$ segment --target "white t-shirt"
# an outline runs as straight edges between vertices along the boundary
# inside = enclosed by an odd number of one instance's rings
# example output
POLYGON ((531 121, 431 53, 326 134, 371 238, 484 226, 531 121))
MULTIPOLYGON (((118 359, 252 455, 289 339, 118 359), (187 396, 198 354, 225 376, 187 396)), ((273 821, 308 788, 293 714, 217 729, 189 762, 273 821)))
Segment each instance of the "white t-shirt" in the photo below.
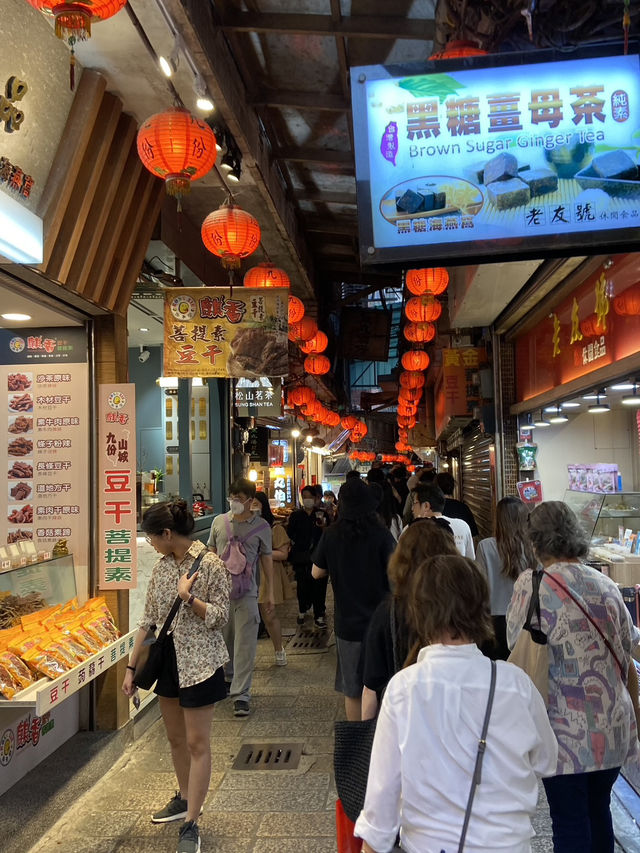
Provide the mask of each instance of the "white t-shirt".
MULTIPOLYGON (((455 646, 437 644, 421 649, 417 663, 395 674, 386 689, 377 723, 364 806, 355 826, 355 835, 364 839, 377 851, 391 850, 400 827, 402 848, 409 853, 438 853, 457 850, 488 698, 490 679, 490 662, 474 644, 455 646)), ((481 781, 477 787, 464 852, 530 853, 531 817, 535 814, 538 795, 538 777, 555 773, 558 748, 542 698, 525 672, 511 664, 498 660, 495 697, 490 718, 481 781)))
POLYGON ((443 515, 442 517, 450 524, 453 533, 456 546, 462 555, 471 559, 475 559, 475 551, 471 531, 468 524, 464 520, 457 518, 451 518, 443 515))

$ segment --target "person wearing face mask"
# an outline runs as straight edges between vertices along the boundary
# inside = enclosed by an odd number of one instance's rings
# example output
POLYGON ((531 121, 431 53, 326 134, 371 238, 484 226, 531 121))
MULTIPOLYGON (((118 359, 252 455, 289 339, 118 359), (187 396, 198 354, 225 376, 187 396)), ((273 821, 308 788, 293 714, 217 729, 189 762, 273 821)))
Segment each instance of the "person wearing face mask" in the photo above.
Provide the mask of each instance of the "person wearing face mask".
POLYGON ((207 545, 216 553, 223 557, 231 536, 239 540, 246 555, 247 564, 251 569, 251 580, 249 589, 239 597, 235 597, 232 589, 229 620, 223 631, 231 662, 225 669, 230 695, 234 701, 234 717, 247 717, 250 711, 250 691, 256 653, 259 623, 258 592, 260 585, 260 569, 264 573, 266 588, 263 609, 269 616, 274 610, 272 545, 271 526, 250 510, 256 495, 255 484, 246 479, 238 478, 231 484, 229 497, 230 511, 214 517, 207 545))
POLYGON ((323 507, 329 516, 330 520, 334 522, 337 512, 337 501, 334 491, 328 490, 323 493, 323 507))
MULTIPOLYGON (((283 525, 276 522, 265 492, 257 491, 251 508, 254 513, 266 521, 272 529, 273 545, 272 557, 274 570, 273 575, 273 584, 274 602, 276 606, 293 597, 292 585, 289 580, 284 566, 284 562, 288 556, 291 543, 283 525)), ((283 644, 281 625, 275 609, 268 613, 264 606, 266 598, 266 579, 264 574, 261 578, 258 599, 260 613, 267 632, 274 646, 275 660, 276 665, 284 667, 287 663, 286 653, 283 644)))
POLYGON ((301 489, 301 502, 303 508, 293 512, 290 517, 287 528, 287 533, 292 543, 289 558, 295 572, 299 612, 297 619, 298 625, 303 625, 308 610, 313 606, 314 623, 317 628, 322 630, 327 628, 325 616, 327 581, 326 577, 319 580, 313 579, 311 572, 312 563, 311 556, 322 535, 323 530, 328 526, 330 519, 325 509, 320 506, 315 486, 307 485, 301 489))

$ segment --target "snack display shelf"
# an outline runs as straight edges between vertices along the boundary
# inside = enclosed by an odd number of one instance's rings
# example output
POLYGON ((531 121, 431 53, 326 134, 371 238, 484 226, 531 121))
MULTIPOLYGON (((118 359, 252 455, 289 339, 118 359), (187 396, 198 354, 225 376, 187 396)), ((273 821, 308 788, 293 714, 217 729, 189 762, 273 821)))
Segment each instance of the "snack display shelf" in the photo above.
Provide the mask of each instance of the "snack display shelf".
POLYGON ((31 709, 39 716, 56 707, 130 653, 135 641, 136 628, 89 657, 82 663, 64 673, 54 680, 42 679, 15 695, 12 699, 0 700, 0 710, 31 709))

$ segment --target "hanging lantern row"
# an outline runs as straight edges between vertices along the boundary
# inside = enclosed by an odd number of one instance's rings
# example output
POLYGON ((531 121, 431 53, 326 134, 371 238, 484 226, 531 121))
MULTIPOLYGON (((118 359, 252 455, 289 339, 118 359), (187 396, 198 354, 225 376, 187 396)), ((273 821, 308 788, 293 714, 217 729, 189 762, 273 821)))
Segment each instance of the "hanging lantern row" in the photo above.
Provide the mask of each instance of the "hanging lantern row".
POLYGON ((270 262, 264 262, 248 270, 243 279, 243 284, 245 287, 258 288, 267 288, 284 287, 289 288, 291 283, 287 273, 270 262))
POLYGON ((373 452, 363 451, 354 451, 348 456, 352 460, 366 462, 371 462, 375 461, 377 454, 373 452))
POLYGON ((407 288, 413 295, 420 296, 426 293, 430 293, 435 296, 442 294, 447 289, 449 282, 449 276, 448 271, 444 268, 427 268, 423 269, 415 269, 407 271, 405 281, 407 288))
POLYGON ((303 343, 313 338, 318 333, 318 327, 316 321, 307 316, 303 316, 301 320, 289 324, 289 332, 288 334, 289 340, 295 343, 303 343))
POLYGON ((423 371, 427 369, 430 363, 430 356, 423 350, 409 350, 402 355, 401 362, 402 365, 405 370, 410 372, 415 371, 423 371))
POLYGON ((309 420, 313 420, 322 424, 333 428, 340 425, 340 415, 324 406, 318 399, 314 391, 307 386, 303 385, 299 385, 289 390, 287 394, 287 405, 299 408, 303 416, 309 420))

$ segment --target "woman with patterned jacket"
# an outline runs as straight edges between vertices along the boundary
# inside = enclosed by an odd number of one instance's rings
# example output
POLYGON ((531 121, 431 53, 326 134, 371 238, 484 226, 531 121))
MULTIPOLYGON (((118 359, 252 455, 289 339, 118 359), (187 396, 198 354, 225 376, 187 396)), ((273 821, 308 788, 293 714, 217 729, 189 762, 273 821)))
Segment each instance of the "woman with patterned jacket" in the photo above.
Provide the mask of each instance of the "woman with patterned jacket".
POLYGON ((211 766, 210 733, 214 704, 226 697, 223 667, 229 658, 221 630, 228 620, 231 580, 224 563, 201 542, 190 540, 195 521, 184 499, 157 503, 145 513, 141 524, 147 540, 161 556, 154 567, 147 591, 144 611, 122 689, 127 696, 134 695, 136 662, 148 629, 154 625, 160 630, 178 594, 183 602, 170 629, 170 650, 155 688, 169 742, 179 789, 165 807, 152 815, 152 822, 163 823, 183 819, 176 853, 199 853, 200 839, 197 823, 210 782, 211 766), (189 569, 204 550, 204 555, 195 574, 188 578, 189 569))

